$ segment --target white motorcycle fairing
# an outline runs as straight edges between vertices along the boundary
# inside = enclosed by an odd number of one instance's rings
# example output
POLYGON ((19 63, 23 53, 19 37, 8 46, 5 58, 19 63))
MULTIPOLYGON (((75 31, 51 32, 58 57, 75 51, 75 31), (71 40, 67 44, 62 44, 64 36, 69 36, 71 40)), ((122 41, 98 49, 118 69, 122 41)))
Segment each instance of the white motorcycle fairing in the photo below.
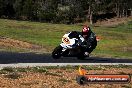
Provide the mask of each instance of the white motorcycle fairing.
POLYGON ((80 40, 76 39, 78 38, 73 38, 71 39, 67 36, 71 33, 69 33, 65 34, 62 38, 62 43, 60 44, 63 48, 63 52, 65 49, 72 48, 73 48, 74 45, 76 45, 76 43, 81 44, 84 40, 84 38, 80 35, 79 34, 80 40), (77 41, 79 42, 76 42, 77 41))

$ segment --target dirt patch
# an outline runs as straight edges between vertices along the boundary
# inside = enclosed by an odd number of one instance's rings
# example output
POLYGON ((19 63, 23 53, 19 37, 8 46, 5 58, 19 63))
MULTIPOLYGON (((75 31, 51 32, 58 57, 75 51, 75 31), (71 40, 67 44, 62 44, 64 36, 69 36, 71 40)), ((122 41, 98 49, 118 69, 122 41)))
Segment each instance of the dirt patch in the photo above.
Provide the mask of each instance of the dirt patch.
POLYGON ((117 18, 118 17, 110 19, 109 19, 102 21, 100 21, 96 22, 95 26, 105 26, 109 27, 118 25, 119 24, 125 23, 129 21, 132 21, 132 15, 131 17, 117 18))
POLYGON ((123 47, 122 51, 127 52, 128 51, 132 52, 132 47, 123 47))
MULTIPOLYGON (((41 46, 33 44, 26 42, 14 39, 5 37, 0 37, 0 46, 3 47, 11 47, 23 49, 37 50, 39 50, 43 49, 43 50, 45 49, 41 46)), ((46 52, 46 49, 45 50, 46 52)))
MULTIPOLYGON (((9 78, 9 76, 4 76, 8 74, 0 74, 0 87, 3 88, 3 87, 6 88, 131 88, 132 86, 132 80, 130 83, 126 84, 90 84, 80 85, 76 83, 76 80, 75 80, 78 74, 78 70, 70 69, 63 69, 59 68, 61 69, 48 69, 48 72, 50 73, 42 72, 21 72, 17 73, 20 77, 16 79, 9 78)), ((88 74, 132 74, 132 70, 131 70, 128 68, 111 68, 110 71, 108 67, 107 69, 101 70, 88 70, 88 74)))

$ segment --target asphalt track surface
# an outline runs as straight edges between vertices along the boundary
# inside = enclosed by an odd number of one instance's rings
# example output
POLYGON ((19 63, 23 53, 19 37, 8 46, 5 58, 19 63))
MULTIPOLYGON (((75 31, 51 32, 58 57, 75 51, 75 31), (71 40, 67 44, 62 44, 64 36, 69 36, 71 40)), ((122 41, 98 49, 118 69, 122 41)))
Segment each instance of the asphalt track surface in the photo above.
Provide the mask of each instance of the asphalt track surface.
POLYGON ((61 63, 59 64, 64 63, 72 63, 70 64, 74 63, 72 64, 77 63, 123 63, 121 64, 125 63, 129 63, 132 64, 132 59, 124 59, 126 58, 122 59, 109 58, 93 57, 88 57, 83 60, 80 60, 74 57, 62 57, 59 59, 53 59, 51 56, 51 54, 43 54, 27 53, 21 53, 5 52, 0 52, 0 64, 13 64, 24 63, 22 64, 26 63, 24 64, 31 63, 37 63, 35 64, 39 63, 44 64, 48 63, 46 64, 51 63, 61 63))

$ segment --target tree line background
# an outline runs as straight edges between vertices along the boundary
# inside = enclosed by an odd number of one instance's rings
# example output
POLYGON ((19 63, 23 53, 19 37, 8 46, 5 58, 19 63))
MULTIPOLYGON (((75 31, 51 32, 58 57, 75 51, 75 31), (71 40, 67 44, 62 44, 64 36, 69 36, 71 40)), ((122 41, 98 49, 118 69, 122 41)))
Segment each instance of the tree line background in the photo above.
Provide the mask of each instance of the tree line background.
POLYGON ((0 0, 0 18, 14 19, 21 20, 27 20, 43 22, 58 23, 64 23, 68 24, 81 22, 85 21, 89 21, 91 24, 97 21, 98 20, 102 20, 115 17, 125 17, 132 16, 132 0, 0 0))

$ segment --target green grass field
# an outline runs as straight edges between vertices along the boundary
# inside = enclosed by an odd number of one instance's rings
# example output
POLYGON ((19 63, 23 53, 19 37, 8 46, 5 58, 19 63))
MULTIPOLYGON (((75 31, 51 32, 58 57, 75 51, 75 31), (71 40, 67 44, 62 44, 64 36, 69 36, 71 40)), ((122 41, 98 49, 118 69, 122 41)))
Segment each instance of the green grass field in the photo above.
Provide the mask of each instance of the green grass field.
MULTIPOLYGON (((61 37, 66 33, 72 30, 74 30, 81 31, 82 25, 78 24, 74 25, 56 24, 46 23, 35 22, 23 21, 10 20, 4 19, 0 19, 0 36, 9 37, 15 39, 24 41, 35 44, 43 46, 51 52, 61 41, 61 37)), ((117 26, 103 27, 92 27, 92 29, 96 34, 96 35, 100 37, 101 39, 98 43, 97 47, 92 53, 93 56, 105 57, 122 58, 132 58, 132 21, 130 21, 128 22, 123 24, 115 25, 117 26)), ((11 51, 12 47, 11 49, 7 49, 5 50, 11 51)), ((16 50, 16 52, 19 52, 19 50, 16 50)), ((3 50, 1 46, 1 50, 3 50)), ((13 48, 15 51, 14 47, 13 48)))

